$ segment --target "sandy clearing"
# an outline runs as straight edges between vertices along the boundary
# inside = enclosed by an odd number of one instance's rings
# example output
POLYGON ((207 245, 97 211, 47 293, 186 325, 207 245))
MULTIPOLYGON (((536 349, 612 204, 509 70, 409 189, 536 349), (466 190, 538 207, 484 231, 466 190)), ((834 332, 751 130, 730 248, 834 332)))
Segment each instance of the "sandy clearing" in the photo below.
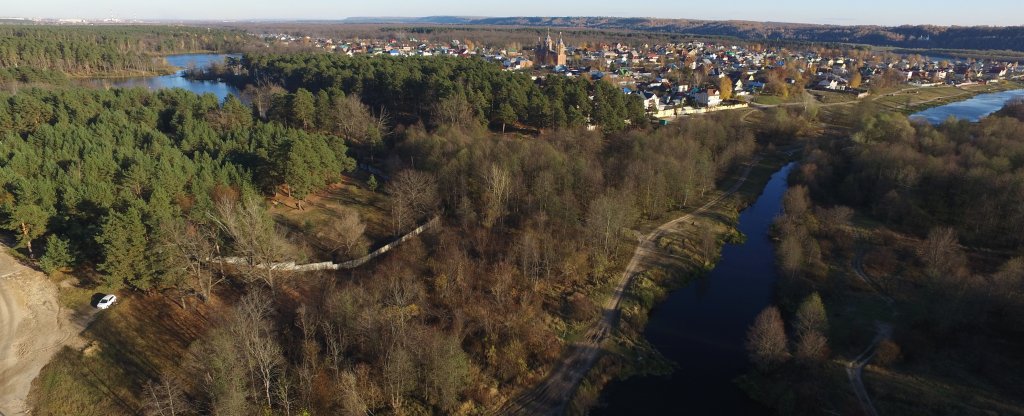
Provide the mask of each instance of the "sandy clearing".
POLYGON ((60 307, 58 300, 58 288, 45 275, 21 264, 8 253, 8 247, 0 245, 0 416, 26 415, 29 411, 26 400, 32 382, 60 347, 76 340, 80 329, 71 324, 69 310, 60 307))

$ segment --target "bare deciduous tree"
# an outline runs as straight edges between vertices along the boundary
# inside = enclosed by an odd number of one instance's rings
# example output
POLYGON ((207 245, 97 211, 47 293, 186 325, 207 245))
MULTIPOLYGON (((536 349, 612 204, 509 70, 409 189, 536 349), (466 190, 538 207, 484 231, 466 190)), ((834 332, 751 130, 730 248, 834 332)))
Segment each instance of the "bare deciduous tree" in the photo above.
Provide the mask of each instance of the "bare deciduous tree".
POLYGON ((489 170, 485 173, 484 180, 486 205, 486 209, 484 217, 484 226, 488 228, 501 221, 506 212, 508 203, 512 193, 512 179, 509 171, 497 165, 492 165, 489 170))
POLYGON ((697 242, 705 267, 707 267, 711 265, 718 250, 718 240, 713 228, 704 226, 700 229, 697 242))
POLYGON ((748 332, 746 345, 751 360, 761 371, 769 371, 776 368, 791 357, 788 347, 788 342, 782 318, 778 308, 774 306, 769 306, 758 315, 748 332))
POLYGON ((437 101, 434 105, 431 112, 435 123, 442 125, 455 126, 464 126, 476 120, 473 108, 463 94, 458 93, 437 101))
POLYGON ((144 394, 145 398, 144 407, 144 413, 148 416, 173 416, 190 413, 192 407, 185 397, 184 393, 178 385, 164 376, 159 382, 152 380, 147 381, 144 387, 144 394))
POLYGON ((829 351, 827 339, 823 334, 815 330, 811 330, 800 335, 798 343, 796 347, 796 358, 801 361, 806 362, 818 362, 824 360, 828 355, 829 351))
POLYGON ((587 230, 596 241, 599 249, 599 254, 606 258, 612 256, 615 246, 616 238, 626 229, 632 226, 636 222, 637 215, 631 195, 613 190, 591 202, 586 218, 587 230))
POLYGON ((360 396, 358 388, 357 377, 352 373, 347 371, 342 373, 339 381, 340 399, 342 414, 346 416, 366 416, 368 408, 366 404, 360 396))
POLYGON ((250 269, 248 276, 254 280, 263 280, 269 287, 273 288, 277 274, 270 264, 286 255, 289 250, 288 244, 278 231, 275 224, 266 211, 261 200, 256 195, 246 195, 237 203, 227 200, 217 201, 218 224, 232 239, 232 246, 236 254, 247 259, 250 269))
POLYGON ((267 113, 270 108, 271 102, 274 95, 288 92, 278 85, 265 81, 257 82, 257 85, 248 85, 242 92, 243 98, 252 104, 256 110, 260 118, 266 120, 267 118, 267 113))
POLYGON ((269 318, 271 313, 271 299, 259 291, 255 291, 243 297, 235 308, 236 314, 231 330, 240 346, 248 368, 260 386, 268 407, 273 409, 272 388, 280 374, 284 361, 281 348, 274 338, 269 318))
POLYGON ((342 97, 334 97, 332 104, 334 108, 333 116, 328 124, 333 125, 334 132, 343 138, 353 143, 366 146, 373 146, 379 143, 385 135, 387 123, 387 114, 383 109, 380 117, 375 117, 368 106, 362 103, 357 95, 350 95, 342 97))
POLYGON ((408 230, 410 226, 416 218, 433 212, 436 208, 438 201, 437 182, 434 176, 425 172, 413 170, 404 170, 396 175, 387 185, 388 193, 392 196, 391 207, 392 219, 395 233, 400 234, 408 230))
POLYGON ((927 238, 921 245, 918 253, 926 268, 928 275, 933 278, 951 278, 960 273, 966 264, 966 257, 960 248, 956 231, 948 227, 940 227, 930 231, 927 238))
POLYGON ((393 409, 399 412, 402 407, 403 399, 407 393, 415 388, 415 366, 409 353, 405 347, 396 342, 387 352, 383 358, 383 378, 384 388, 393 409))
POLYGON ((348 258, 361 256, 365 254, 368 246, 368 242, 365 237, 365 233, 366 225, 362 222, 358 213, 354 210, 345 208, 341 210, 336 218, 331 219, 317 234, 320 239, 327 242, 334 253, 343 257, 348 258))
POLYGON ((162 235, 167 239, 165 243, 171 248, 170 252, 174 260, 179 264, 184 265, 188 275, 187 284, 204 301, 210 298, 215 286, 224 280, 223 274, 219 274, 209 268, 208 260, 218 256, 219 246, 217 239, 217 230, 208 224, 195 223, 181 219, 166 222, 162 235))

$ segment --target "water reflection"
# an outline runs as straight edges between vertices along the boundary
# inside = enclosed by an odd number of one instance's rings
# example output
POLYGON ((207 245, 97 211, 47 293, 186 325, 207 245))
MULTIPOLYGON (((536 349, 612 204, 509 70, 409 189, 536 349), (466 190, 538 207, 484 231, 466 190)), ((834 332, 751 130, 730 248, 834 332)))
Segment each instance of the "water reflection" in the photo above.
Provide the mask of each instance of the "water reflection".
POLYGON ((670 376, 633 378, 609 385, 601 398, 607 407, 597 409, 591 414, 602 415, 639 414, 680 414, 683 410, 691 414, 749 415, 768 414, 772 412, 751 399, 733 383, 733 379, 747 372, 750 367, 744 348, 747 329, 759 312, 771 302, 777 277, 774 248, 767 231, 781 210, 782 197, 787 188, 787 177, 794 164, 790 163, 774 174, 755 203, 740 214, 738 229, 748 237, 743 244, 727 244, 717 265, 707 276, 671 293, 667 299, 652 310, 644 337, 665 356, 679 365, 670 376))
POLYGON ((199 94, 213 93, 221 102, 229 95, 239 96, 239 89, 220 81, 200 81, 183 78, 184 69, 193 67, 198 68, 207 67, 214 63, 223 63, 227 57, 238 55, 215 54, 189 54, 185 55, 175 55, 166 57, 166 61, 171 65, 182 69, 173 74, 161 76, 124 78, 98 78, 81 80, 82 85, 98 88, 132 88, 139 87, 153 90, 169 88, 181 88, 199 94))
POLYGON ((972 122, 978 121, 986 116, 999 110, 1009 101, 1019 98, 1024 98, 1024 89, 982 94, 966 100, 931 108, 914 114, 909 117, 913 120, 925 120, 933 124, 939 124, 951 117, 972 122))

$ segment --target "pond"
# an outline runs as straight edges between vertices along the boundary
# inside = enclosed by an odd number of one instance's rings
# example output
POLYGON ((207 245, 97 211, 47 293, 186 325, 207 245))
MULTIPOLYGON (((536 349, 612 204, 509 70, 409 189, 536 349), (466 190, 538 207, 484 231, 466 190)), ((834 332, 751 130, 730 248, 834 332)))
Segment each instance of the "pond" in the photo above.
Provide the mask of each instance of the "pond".
POLYGON ((747 330, 758 313, 772 302, 777 275, 774 246, 768 235, 771 224, 781 211, 782 197, 787 189, 787 176, 795 164, 791 163, 774 173, 756 202, 740 214, 738 229, 748 237, 743 244, 728 244, 724 247, 720 261, 710 273, 685 287, 670 293, 667 299, 652 311, 644 336, 663 355, 677 364, 675 371, 667 376, 636 377, 610 384, 601 395, 604 406, 590 412, 596 415, 643 414, 753 415, 774 413, 746 396, 732 380, 751 369, 744 346, 747 330))
POLYGON ((997 111, 1013 99, 1024 98, 1024 89, 1019 89, 993 93, 981 94, 966 100, 927 109, 909 116, 913 120, 925 120, 933 124, 939 124, 951 117, 972 122, 976 122, 988 115, 997 111))
POLYGON ((185 55, 172 55, 165 58, 168 64, 182 69, 173 74, 160 76, 121 78, 93 78, 81 80, 82 85, 99 88, 130 88, 139 87, 154 90, 168 88, 181 88, 199 94, 212 93, 222 101, 229 95, 239 96, 239 89, 220 81, 204 81, 187 79, 183 76, 184 70, 190 67, 202 68, 207 67, 213 63, 223 63, 227 57, 235 57, 239 55, 215 54, 187 54, 185 55))

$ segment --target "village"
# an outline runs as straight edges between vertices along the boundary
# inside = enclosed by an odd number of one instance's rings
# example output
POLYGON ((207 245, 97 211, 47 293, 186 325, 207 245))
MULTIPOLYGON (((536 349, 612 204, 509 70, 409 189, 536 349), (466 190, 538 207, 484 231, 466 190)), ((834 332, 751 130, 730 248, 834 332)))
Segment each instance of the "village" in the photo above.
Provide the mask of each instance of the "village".
POLYGON ((584 77, 612 82, 626 94, 641 95, 649 115, 654 119, 667 120, 686 115, 747 107, 752 104, 772 105, 788 99, 798 100, 803 90, 817 90, 849 95, 850 100, 865 97, 872 91, 904 85, 916 87, 983 84, 1024 78, 1024 68, 1019 62, 927 57, 855 49, 848 57, 840 51, 809 47, 805 50, 695 41, 675 43, 633 45, 600 43, 571 44, 562 35, 549 32, 534 45, 517 47, 488 45, 462 40, 434 41, 412 37, 405 39, 352 39, 342 40, 282 34, 255 34, 270 42, 287 45, 295 44, 352 56, 362 54, 396 56, 449 56, 474 57, 498 63, 506 70, 527 72, 536 80, 549 76, 584 77))

